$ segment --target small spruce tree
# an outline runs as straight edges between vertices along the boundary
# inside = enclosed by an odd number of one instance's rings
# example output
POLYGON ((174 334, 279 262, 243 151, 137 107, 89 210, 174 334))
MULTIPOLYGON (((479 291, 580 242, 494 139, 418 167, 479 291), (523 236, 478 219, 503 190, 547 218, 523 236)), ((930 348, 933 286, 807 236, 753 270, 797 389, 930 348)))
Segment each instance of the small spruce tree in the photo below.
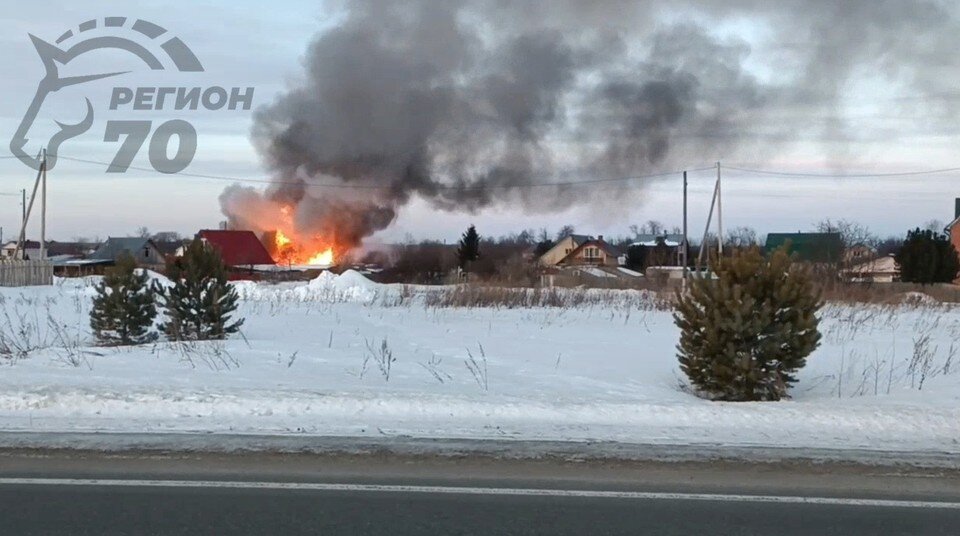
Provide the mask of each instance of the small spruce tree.
POLYGON ((480 254, 479 250, 480 238, 476 230, 474 225, 470 225, 468 229, 463 234, 457 250, 458 265, 462 270, 466 270, 471 262, 475 261, 479 258, 480 254))
POLYGON ((231 315, 236 311, 238 298, 236 291, 228 282, 226 268, 218 251, 200 240, 193 240, 182 257, 168 264, 167 273, 173 284, 160 291, 161 300, 165 310, 166 320, 161 329, 172 340, 193 340, 224 339, 227 335, 237 332, 245 319, 231 321, 231 315))
POLYGON ((796 381, 795 372, 804 366, 806 358, 819 344, 818 319, 816 314, 822 303, 808 270, 792 263, 785 249, 779 249, 765 259, 756 246, 715 261, 712 266, 717 279, 702 277, 692 279, 687 293, 678 292, 678 302, 674 319, 681 332, 678 353, 681 369, 700 392, 716 400, 739 401, 778 400, 786 396, 788 387, 796 381))
POLYGON ((956 250, 947 236, 932 230, 922 230, 918 228, 908 232, 907 237, 899 251, 895 256, 895 260, 900 270, 900 279, 905 282, 925 284, 952 282, 957 276, 960 266, 956 250))
POLYGON ((148 277, 145 271, 137 271, 136 261, 129 255, 121 255, 114 266, 107 270, 105 276, 96 287, 96 294, 90 314, 90 324, 97 341, 106 346, 143 344, 157 339, 157 333, 151 329, 157 313, 155 303, 155 294, 148 283, 148 277))

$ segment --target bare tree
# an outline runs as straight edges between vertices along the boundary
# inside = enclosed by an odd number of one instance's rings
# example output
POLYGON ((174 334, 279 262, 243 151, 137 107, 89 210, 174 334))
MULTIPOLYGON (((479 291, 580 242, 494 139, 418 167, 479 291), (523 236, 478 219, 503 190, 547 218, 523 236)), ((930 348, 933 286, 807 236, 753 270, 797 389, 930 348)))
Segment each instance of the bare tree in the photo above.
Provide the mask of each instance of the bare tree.
POLYGON ((660 222, 656 220, 648 220, 644 225, 645 232, 654 235, 658 235, 662 234, 665 230, 664 225, 660 222))
POLYGON ((515 239, 515 243, 526 245, 535 243, 535 231, 532 229, 525 229, 516 235, 515 239))
POLYGON ((839 233, 844 249, 859 244, 875 247, 879 242, 879 238, 870 231, 868 227, 859 223, 844 219, 833 221, 829 219, 825 219, 815 224, 817 232, 827 233, 828 232, 839 233))
POLYGON ((663 223, 656 220, 648 220, 647 222, 639 226, 635 224, 630 225, 628 229, 632 233, 634 237, 647 234, 654 235, 660 235, 666 232, 666 228, 663 223))
POLYGON ((575 234, 575 226, 568 224, 561 227, 556 236, 556 240, 559 241, 571 235, 575 234))
POLYGON ((151 238, 156 241, 161 242, 180 242, 183 238, 178 232, 168 231, 152 233, 151 238))
POLYGON ((136 229, 135 233, 138 237, 145 238, 149 238, 151 235, 150 230, 145 226, 141 226, 136 229))
POLYGON ((539 243, 545 243, 550 241, 550 234, 546 228, 541 228, 537 233, 536 241, 539 243))
POLYGON ((936 233, 942 233, 946 225, 941 220, 935 219, 931 219, 924 223, 923 229, 932 231, 936 233))
POLYGON ((745 226, 739 226, 728 231, 724 243, 732 247, 744 248, 759 244, 758 236, 757 232, 753 228, 745 226))

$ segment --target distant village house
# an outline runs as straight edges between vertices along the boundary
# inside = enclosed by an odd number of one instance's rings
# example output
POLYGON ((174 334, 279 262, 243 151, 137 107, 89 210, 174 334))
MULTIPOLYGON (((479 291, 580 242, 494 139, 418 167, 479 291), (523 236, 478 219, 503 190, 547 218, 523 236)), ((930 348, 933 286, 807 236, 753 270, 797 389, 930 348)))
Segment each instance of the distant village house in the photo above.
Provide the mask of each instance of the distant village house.
POLYGON ((806 233, 802 232, 795 233, 768 233, 764 249, 768 253, 785 246, 790 254, 794 255, 798 261, 820 264, 834 264, 842 262, 844 258, 844 245, 840 233, 832 232, 821 233, 817 232, 806 233))
POLYGON ((581 245, 593 239, 593 236, 573 234, 561 239, 542 255, 539 257, 539 263, 544 266, 557 266, 564 258, 581 245))
POLYGON ((98 261, 103 264, 113 264, 123 254, 130 255, 140 266, 149 267, 162 267, 165 263, 165 257, 156 245, 150 238, 140 237, 110 237, 88 258, 92 261, 98 261))

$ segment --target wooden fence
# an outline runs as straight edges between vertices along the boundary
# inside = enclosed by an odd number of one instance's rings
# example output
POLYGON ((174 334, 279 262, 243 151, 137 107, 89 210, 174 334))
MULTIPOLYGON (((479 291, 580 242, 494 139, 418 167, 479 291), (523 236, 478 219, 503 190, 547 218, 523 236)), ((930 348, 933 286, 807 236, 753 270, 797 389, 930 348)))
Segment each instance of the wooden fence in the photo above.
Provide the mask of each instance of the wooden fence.
POLYGON ((41 285, 51 285, 53 282, 53 266, 51 262, 42 260, 0 260, 0 286, 18 286, 41 285))

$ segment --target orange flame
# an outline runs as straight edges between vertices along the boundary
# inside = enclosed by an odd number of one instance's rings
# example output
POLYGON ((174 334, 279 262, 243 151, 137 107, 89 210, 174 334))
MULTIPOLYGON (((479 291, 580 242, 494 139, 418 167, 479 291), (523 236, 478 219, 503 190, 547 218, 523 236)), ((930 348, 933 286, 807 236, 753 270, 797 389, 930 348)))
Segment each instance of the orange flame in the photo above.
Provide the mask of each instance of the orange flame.
POLYGON ((327 248, 324 252, 319 253, 308 259, 307 264, 314 265, 332 265, 334 261, 334 256, 332 248, 327 248))
POLYGON ((289 205, 279 205, 275 208, 280 212, 272 220, 272 224, 275 228, 270 249, 275 261, 280 264, 330 266, 334 264, 336 260, 335 250, 337 246, 336 242, 328 237, 314 236, 305 236, 298 233, 293 221, 293 207, 289 205))
POLYGON ((278 229, 275 233, 275 244, 278 250, 280 250, 289 245, 291 241, 282 231, 278 229))
MULTIPOLYGON (((324 250, 321 246, 308 249, 306 245, 295 241, 288 236, 283 230, 277 229, 274 233, 274 253, 275 261, 279 263, 305 265, 314 265, 329 266, 334 264, 335 258, 333 247, 328 246, 324 250)), ((320 242, 318 239, 313 242, 320 242)))

